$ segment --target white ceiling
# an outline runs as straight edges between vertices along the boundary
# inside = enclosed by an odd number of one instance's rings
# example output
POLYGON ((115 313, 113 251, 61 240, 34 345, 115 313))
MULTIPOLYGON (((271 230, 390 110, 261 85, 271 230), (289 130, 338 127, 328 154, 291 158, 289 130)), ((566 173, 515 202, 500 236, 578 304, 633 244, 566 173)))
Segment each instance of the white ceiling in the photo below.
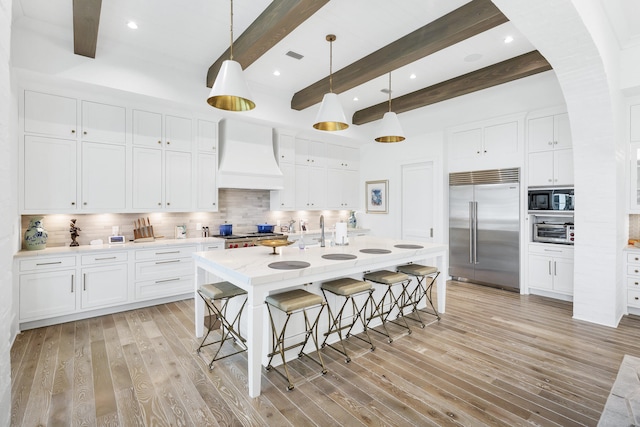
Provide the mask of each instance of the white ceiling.
MULTIPOLYGON (((248 68, 245 73, 250 85, 290 100, 295 93, 329 74, 329 45, 324 38, 328 33, 337 34, 337 39, 333 45, 333 67, 335 71, 455 9, 469 0, 331 0, 309 19, 248 68), (284 55, 289 49, 305 56, 299 61, 284 55), (281 74, 277 77, 272 74, 276 69, 281 74)), ((96 58, 134 52, 139 56, 160 63, 177 63, 192 70, 194 76, 200 76, 204 88, 208 68, 229 46, 229 0, 109 0, 102 2, 102 8, 96 58), (139 28, 131 31, 126 25, 129 20, 137 21, 139 28)), ((535 49, 509 22, 491 30, 404 67, 392 73, 393 96, 399 96, 535 49), (509 45, 503 42, 507 35, 515 38, 509 45), (413 73, 418 77, 412 80, 408 76, 413 73), (480 59, 468 61, 473 56, 480 59)), ((72 40, 72 0, 13 0, 14 26, 62 31, 72 40)), ((640 22, 638 0, 601 0, 615 29, 622 48, 639 39, 640 28, 631 22, 640 22)), ((357 110, 385 101, 388 96, 380 91, 388 86, 388 76, 381 77, 339 95, 348 117, 357 110)), ((269 4, 271 0, 234 0, 234 38, 238 37, 269 4)))

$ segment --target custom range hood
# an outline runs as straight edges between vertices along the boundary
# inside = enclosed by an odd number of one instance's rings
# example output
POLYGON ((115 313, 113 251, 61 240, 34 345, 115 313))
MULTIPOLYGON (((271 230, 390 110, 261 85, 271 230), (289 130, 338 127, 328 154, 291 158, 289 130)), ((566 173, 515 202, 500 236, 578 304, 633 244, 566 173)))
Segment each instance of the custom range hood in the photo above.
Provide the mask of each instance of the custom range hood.
POLYGON ((273 143, 273 132, 272 128, 251 123, 226 119, 220 122, 219 131, 220 129, 218 184, 218 188, 253 189, 276 190, 283 189, 284 180, 283 175, 276 162, 273 143))

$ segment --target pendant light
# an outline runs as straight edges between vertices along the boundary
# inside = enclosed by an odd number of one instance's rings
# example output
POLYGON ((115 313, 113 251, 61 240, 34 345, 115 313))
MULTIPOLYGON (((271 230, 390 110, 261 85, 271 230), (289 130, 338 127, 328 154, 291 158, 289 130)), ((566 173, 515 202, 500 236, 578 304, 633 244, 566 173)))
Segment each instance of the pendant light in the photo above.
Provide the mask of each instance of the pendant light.
POLYGON ((332 34, 326 36, 326 40, 330 42, 330 57, 329 92, 324 95, 320 108, 316 117, 315 124, 312 126, 316 129, 324 131, 337 131, 347 129, 350 125, 346 122, 346 118, 337 95, 332 92, 332 43, 336 40, 336 36, 332 34))
POLYGON ((243 76, 242 68, 240 64, 233 60, 233 0, 231 0, 230 27, 230 59, 223 61, 207 100, 208 104, 215 108, 230 111, 248 111, 254 109, 256 104, 252 101, 248 86, 243 76))
POLYGON ((389 73, 389 98, 388 102, 389 106, 389 111, 384 114, 381 124, 381 136, 375 138, 375 141, 383 143, 392 143, 404 141, 405 137, 396 114, 391 111, 391 73, 389 73))

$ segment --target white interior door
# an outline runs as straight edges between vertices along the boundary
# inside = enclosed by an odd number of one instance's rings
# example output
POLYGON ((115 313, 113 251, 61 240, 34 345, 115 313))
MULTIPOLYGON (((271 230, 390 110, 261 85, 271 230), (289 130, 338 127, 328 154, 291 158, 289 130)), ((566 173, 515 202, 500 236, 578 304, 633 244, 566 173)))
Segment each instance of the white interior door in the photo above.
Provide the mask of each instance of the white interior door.
POLYGON ((434 231, 434 169, 432 161, 422 163, 402 165, 402 239, 424 241, 430 242, 433 241, 434 231))

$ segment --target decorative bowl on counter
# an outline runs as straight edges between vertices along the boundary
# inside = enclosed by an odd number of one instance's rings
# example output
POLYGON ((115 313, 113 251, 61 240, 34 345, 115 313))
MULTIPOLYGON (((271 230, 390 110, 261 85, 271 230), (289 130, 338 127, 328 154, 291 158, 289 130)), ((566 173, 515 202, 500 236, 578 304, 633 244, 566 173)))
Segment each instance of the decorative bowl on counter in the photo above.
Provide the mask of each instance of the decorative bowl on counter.
POLYGON ((286 239, 263 239, 265 240, 260 240, 257 242, 259 245, 271 247, 273 248, 273 252, 270 254, 277 254, 276 249, 277 247, 288 246, 294 243, 293 241, 290 241, 286 239))

